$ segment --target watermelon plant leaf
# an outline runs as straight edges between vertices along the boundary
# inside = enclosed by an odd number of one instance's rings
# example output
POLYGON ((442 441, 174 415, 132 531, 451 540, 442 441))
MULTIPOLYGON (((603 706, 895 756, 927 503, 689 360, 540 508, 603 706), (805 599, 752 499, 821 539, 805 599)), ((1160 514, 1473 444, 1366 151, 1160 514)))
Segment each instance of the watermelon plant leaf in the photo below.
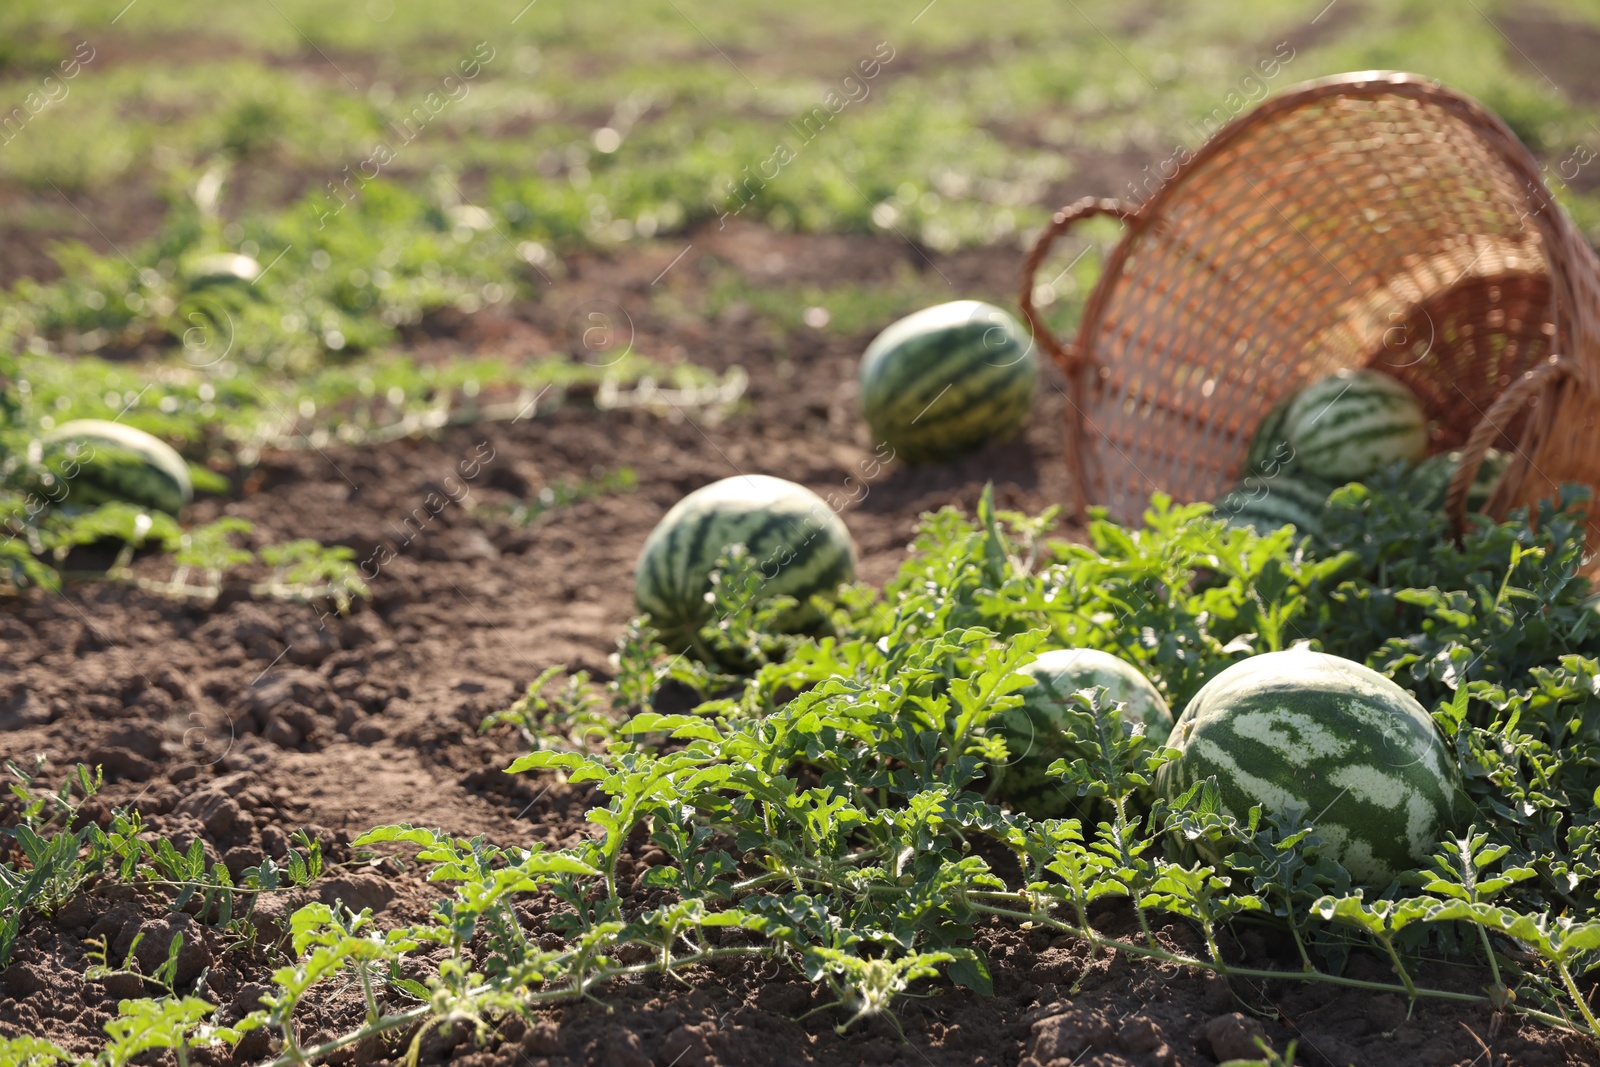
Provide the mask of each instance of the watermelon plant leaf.
POLYGON ((946 968, 946 974, 954 984, 968 988, 983 996, 993 995, 993 981, 986 959, 980 951, 973 949, 950 950, 953 958, 946 968))

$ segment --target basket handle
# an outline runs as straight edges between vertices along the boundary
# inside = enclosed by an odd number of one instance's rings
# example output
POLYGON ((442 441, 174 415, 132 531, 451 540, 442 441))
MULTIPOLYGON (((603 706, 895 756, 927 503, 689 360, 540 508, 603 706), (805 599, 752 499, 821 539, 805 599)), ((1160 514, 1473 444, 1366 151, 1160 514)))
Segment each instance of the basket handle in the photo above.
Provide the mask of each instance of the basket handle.
POLYGON ((1079 355, 1074 344, 1060 341, 1052 334, 1035 307, 1033 297, 1035 275, 1054 242, 1081 220, 1098 215, 1109 214, 1125 221, 1137 211, 1137 207, 1115 199, 1098 199, 1086 197, 1057 211, 1036 240, 1023 263, 1018 303, 1030 327, 1033 336, 1062 371, 1070 378, 1075 375, 1079 364, 1079 355))
POLYGON ((1497 439, 1512 416, 1543 389, 1569 373, 1571 364, 1560 355, 1552 354, 1543 362, 1525 372, 1521 377, 1506 388, 1483 415, 1462 449, 1462 458, 1447 489, 1444 508, 1455 537, 1459 540, 1466 528, 1466 503, 1468 494, 1487 453, 1491 442, 1497 439))

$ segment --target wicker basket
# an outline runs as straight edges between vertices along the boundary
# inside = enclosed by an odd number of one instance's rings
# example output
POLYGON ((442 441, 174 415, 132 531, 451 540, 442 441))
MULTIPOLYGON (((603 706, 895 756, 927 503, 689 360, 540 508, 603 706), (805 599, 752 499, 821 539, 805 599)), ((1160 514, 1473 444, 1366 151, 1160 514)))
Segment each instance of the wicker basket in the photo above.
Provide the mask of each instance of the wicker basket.
POLYGON ((1452 484, 1446 505, 1460 529, 1468 487, 1486 448, 1497 444, 1513 456, 1488 509, 1494 514, 1552 495, 1557 484, 1574 480, 1600 489, 1600 262, 1544 185, 1539 166, 1501 121, 1477 103, 1417 75, 1368 71, 1325 79, 1287 91, 1222 129, 1143 205, 1087 199, 1056 214, 1025 260, 1019 303, 1039 342, 1067 375, 1069 404, 1066 452, 1080 516, 1087 503, 1103 504, 1120 521, 1135 521, 1157 489, 1182 500, 1216 499, 1235 482, 1253 429, 1277 400, 1341 367, 1368 366, 1396 375, 1414 388, 1434 425, 1430 452, 1466 447, 1468 455, 1452 484), (1055 340, 1033 306, 1034 275, 1053 242, 1079 220, 1098 214, 1118 215, 1127 225, 1087 303, 1075 342, 1055 340))

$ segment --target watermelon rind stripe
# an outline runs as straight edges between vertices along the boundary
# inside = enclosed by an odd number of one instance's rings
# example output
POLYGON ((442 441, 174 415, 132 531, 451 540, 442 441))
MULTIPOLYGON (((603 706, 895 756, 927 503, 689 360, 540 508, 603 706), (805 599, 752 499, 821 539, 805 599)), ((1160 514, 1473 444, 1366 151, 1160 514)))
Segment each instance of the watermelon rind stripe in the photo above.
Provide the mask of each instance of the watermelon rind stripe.
POLYGON ((1077 690, 1104 685, 1112 700, 1123 705, 1125 719, 1142 723, 1152 746, 1164 743, 1173 726, 1173 715, 1157 689, 1136 667, 1107 652, 1093 649, 1071 648, 1046 651, 1022 669, 1034 681, 1020 692, 1024 704, 1001 713, 989 726, 1006 740, 1010 761, 1000 772, 998 796, 1035 818, 1057 818, 1073 810, 1077 792, 1046 772, 1055 759, 1093 758, 1093 753, 1073 742, 1060 708, 1077 690))
POLYGON ((1283 431, 1289 408, 1294 398, 1290 397, 1281 401, 1264 416, 1250 440, 1246 454, 1245 473, 1277 473, 1292 465, 1291 451, 1283 431))
MULTIPOLYGON (((1460 450, 1432 455, 1411 471, 1406 490, 1411 499, 1421 507, 1432 510, 1442 508, 1449 484, 1462 458, 1460 450)), ((1481 511, 1487 503, 1508 463, 1511 456, 1491 447, 1486 453, 1467 495, 1466 505, 1469 512, 1481 511)))
POLYGON ((1251 478, 1221 497, 1213 504, 1214 516, 1235 527, 1253 527, 1260 536, 1288 525, 1293 525, 1299 533, 1321 537, 1321 517, 1331 488, 1300 477, 1285 474, 1271 479, 1251 478))
POLYGON ((892 389, 874 389, 869 399, 880 402, 893 402, 888 409, 895 418, 910 422, 930 403, 964 404, 979 398, 979 394, 990 392, 998 385, 1014 383, 1026 388, 1030 376, 1018 373, 1016 366, 994 366, 980 362, 973 364, 969 353, 956 352, 936 365, 924 368, 914 377, 907 376, 892 389))
MULTIPOLYGON (((804 602, 815 594, 830 594, 854 577, 855 549, 843 522, 820 497, 799 485, 769 476, 741 475, 700 488, 675 505, 646 540, 635 574, 635 599, 638 610, 649 614, 667 641, 678 640, 709 614, 710 573, 717 559, 735 544, 743 544, 759 568, 759 578, 751 584, 751 594, 760 599, 789 594, 804 602), (785 555, 791 557, 773 572, 773 562, 785 555)), ((816 613, 804 604, 784 617, 784 625, 802 629, 813 621, 816 613)))
POLYGON ((1395 462, 1419 462, 1427 449, 1427 425, 1419 403, 1403 383, 1373 370, 1343 371, 1303 389, 1290 404, 1283 429, 1299 467, 1325 478, 1339 482, 1364 478, 1395 462))
POLYGON ((1385 418, 1346 419, 1312 435, 1301 437, 1298 442, 1300 449, 1306 453, 1330 450, 1393 437, 1421 437, 1425 442, 1425 433, 1415 422, 1384 412, 1385 418))
POLYGON ((1016 432, 1026 420, 1037 388, 1038 367, 1030 341, 1015 320, 995 306, 969 300, 937 305, 895 322, 874 340, 863 357, 860 374, 860 397, 865 417, 876 438, 894 448, 898 456, 911 461, 951 457, 1016 432))
POLYGON ((943 439, 952 442, 981 441, 1007 436, 1017 430, 1026 420, 1034 393, 1032 385, 1026 383, 1006 382, 970 402, 946 395, 924 413, 918 422, 902 426, 880 422, 873 424, 874 431, 894 442, 926 442, 936 447, 943 439))
POLYGON ((170 445, 135 427, 103 420, 70 420, 44 434, 39 442, 45 458, 53 468, 65 468, 68 459, 76 463, 76 471, 68 480, 69 502, 90 506, 113 501, 123 501, 175 514, 194 497, 187 464, 170 445))
POLYGON ((678 580, 677 591, 681 604, 690 604, 692 574, 691 561, 700 558, 706 537, 715 520, 715 514, 708 512, 697 515, 686 537, 679 538, 677 543, 681 552, 681 558, 676 554, 668 556, 678 580))
POLYGON ((1258 655, 1227 668, 1198 692, 1181 715, 1167 743, 1182 754, 1157 773, 1157 788, 1169 800, 1209 775, 1217 777, 1226 814, 1243 820, 1252 804, 1262 804, 1268 814, 1296 805, 1353 877, 1366 884, 1383 888, 1399 873, 1423 865, 1460 810, 1460 769, 1426 711, 1399 686, 1361 664, 1305 650, 1258 655))

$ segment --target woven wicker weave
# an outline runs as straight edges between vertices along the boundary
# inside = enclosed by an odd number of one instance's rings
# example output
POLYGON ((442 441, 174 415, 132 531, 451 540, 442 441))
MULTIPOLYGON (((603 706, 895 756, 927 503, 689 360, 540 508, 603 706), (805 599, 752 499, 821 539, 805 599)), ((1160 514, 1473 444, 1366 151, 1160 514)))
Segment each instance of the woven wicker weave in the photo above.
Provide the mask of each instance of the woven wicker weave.
POLYGON ((1080 514, 1086 503, 1103 504, 1117 520, 1135 521, 1157 489, 1182 500, 1217 499, 1236 480, 1252 430, 1278 399, 1340 368, 1366 365, 1394 374, 1415 389, 1434 425, 1430 451, 1471 447, 1448 500, 1459 523, 1467 488, 1484 449, 1497 444, 1514 455, 1489 508, 1493 513, 1552 494, 1554 484, 1572 480, 1600 488, 1600 262, 1544 186, 1538 165, 1500 120, 1473 101, 1416 75, 1366 71, 1323 80, 1287 91, 1221 130, 1142 206, 1088 199, 1056 214, 1025 262, 1019 302, 1040 344, 1067 374, 1070 403, 1067 448, 1080 514), (1053 339, 1033 305, 1034 275, 1053 242, 1079 220, 1097 214, 1120 215, 1127 225, 1090 297, 1074 344, 1053 339))

